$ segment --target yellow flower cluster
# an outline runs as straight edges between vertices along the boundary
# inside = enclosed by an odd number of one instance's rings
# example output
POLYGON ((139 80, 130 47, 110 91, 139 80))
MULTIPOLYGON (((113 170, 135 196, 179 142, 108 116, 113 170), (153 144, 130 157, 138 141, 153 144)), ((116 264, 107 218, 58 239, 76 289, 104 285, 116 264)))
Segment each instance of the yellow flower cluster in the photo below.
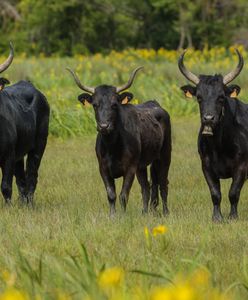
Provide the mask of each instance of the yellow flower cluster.
POLYGON ((123 281, 124 277, 124 270, 121 268, 115 267, 104 270, 103 273, 102 271, 99 277, 99 286, 103 288, 115 287, 120 285, 123 281))

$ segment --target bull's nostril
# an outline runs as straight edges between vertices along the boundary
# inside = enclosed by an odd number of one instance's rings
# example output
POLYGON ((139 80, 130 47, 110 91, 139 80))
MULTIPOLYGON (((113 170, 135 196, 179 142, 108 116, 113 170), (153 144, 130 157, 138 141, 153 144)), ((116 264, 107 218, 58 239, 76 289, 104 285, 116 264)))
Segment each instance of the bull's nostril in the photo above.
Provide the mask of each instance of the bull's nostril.
POLYGON ((204 116, 204 120, 209 121, 210 121, 214 120, 214 116, 209 114, 205 114, 204 116))

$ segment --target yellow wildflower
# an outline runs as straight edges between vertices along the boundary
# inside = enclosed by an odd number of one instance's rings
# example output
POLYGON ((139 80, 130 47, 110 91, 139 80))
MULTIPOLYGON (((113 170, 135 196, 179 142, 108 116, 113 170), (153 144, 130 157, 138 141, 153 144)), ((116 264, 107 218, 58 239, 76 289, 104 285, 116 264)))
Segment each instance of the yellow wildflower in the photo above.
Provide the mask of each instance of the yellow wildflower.
POLYGON ((144 233, 147 240, 149 237, 149 230, 147 226, 144 227, 144 233))
POLYGON ((151 295, 151 300, 171 300, 175 299, 173 297, 173 293, 171 288, 165 287, 162 287, 158 288, 154 289, 154 290, 151 295))
POLYGON ((16 278, 16 274, 12 273, 11 274, 8 270, 4 270, 1 275, 2 279, 6 284, 8 287, 9 285, 9 287, 14 285, 16 278))
POLYGON ((114 268, 109 268, 105 270, 100 274, 99 279, 99 283, 100 287, 104 288, 119 286, 122 281, 123 281, 124 277, 124 271, 122 268, 116 267, 112 267, 114 268))
POLYGON ((208 270, 204 269, 200 269, 196 271, 192 276, 191 280, 192 284, 193 284, 197 286, 208 286, 210 277, 210 274, 208 270))
POLYGON ((182 284, 182 285, 177 286, 174 291, 174 298, 172 299, 179 300, 192 300, 196 299, 196 294, 194 290, 190 285, 186 284, 182 284))
POLYGON ((7 289, 4 293, 0 295, 0 300, 28 300, 29 298, 26 294, 22 292, 15 289, 7 289))
POLYGON ((159 226, 154 227, 152 231, 153 236, 161 235, 165 234, 168 230, 168 229, 167 227, 163 225, 159 225, 159 226))

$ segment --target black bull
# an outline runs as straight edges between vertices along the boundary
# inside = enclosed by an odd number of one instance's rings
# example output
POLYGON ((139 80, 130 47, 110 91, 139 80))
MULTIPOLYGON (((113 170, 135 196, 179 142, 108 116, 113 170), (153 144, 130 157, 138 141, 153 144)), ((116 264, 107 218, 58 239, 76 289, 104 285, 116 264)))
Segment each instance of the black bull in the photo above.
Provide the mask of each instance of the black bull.
MULTIPOLYGON (((0 166, 2 170, 2 177, 1 190, 6 203, 10 203, 12 194, 12 186, 13 176, 15 175, 20 198, 32 204, 33 196, 37 182, 38 170, 47 141, 49 117, 49 106, 44 96, 29 82, 21 81, 0 91, 0 166), (27 154, 26 171, 24 167, 24 156, 27 154)), ((11 52, 9 58, 0 67, 0 73, 8 68, 13 59, 13 49, 11 45, 11 52)), ((5 81, 4 83, 9 83, 5 81)))
POLYGON ((233 219, 238 217, 237 207, 242 187, 247 177, 248 165, 248 106, 237 99, 236 97, 240 90, 240 87, 236 85, 227 85, 241 72, 243 65, 243 59, 240 53, 237 51, 239 58, 239 63, 236 69, 223 77, 222 75, 208 76, 201 75, 198 77, 186 69, 183 63, 184 52, 179 60, 179 66, 180 70, 187 79, 193 82, 196 86, 189 85, 181 87, 187 97, 195 96, 199 104, 201 119, 201 126, 198 138, 198 149, 202 163, 202 169, 211 194, 213 205, 213 220, 218 221, 222 220, 222 216, 220 207, 221 201, 220 179, 232 178, 232 183, 229 192, 229 198, 231 206, 229 217, 233 219))
POLYGON ((167 215, 168 174, 171 157, 171 134, 170 119, 168 113, 155 101, 149 101, 143 104, 135 106, 127 103, 132 99, 133 95, 127 92, 119 93, 130 87, 139 68, 137 68, 132 74, 127 84, 121 87, 117 87, 102 85, 94 88, 83 85, 73 71, 69 70, 72 74, 78 86, 83 90, 88 92, 79 96, 79 99, 83 104, 86 100, 94 106, 98 132, 96 143, 96 152, 99 164, 100 173, 105 186, 108 198, 111 214, 115 213, 116 192, 114 178, 123 177, 123 183, 119 199, 123 209, 125 212, 131 187, 136 173, 141 188, 143 201, 143 212, 147 213, 150 198, 151 196, 151 208, 155 210, 158 204, 158 190, 159 188, 163 204, 163 213, 167 215), (151 193, 147 173, 147 166, 151 164, 151 193))

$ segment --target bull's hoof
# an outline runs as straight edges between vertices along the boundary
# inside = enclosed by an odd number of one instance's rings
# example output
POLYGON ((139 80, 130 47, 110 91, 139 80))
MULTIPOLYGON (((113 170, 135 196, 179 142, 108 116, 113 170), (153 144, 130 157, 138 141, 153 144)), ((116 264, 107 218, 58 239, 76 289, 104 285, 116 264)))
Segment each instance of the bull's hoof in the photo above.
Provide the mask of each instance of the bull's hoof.
POLYGON ((228 217, 228 218, 230 221, 234 221, 238 220, 238 214, 236 213, 230 213, 228 217))
POLYGON ((212 217, 212 221, 215 223, 222 223, 223 221, 223 216, 220 214, 214 214, 212 217))
POLYGON ((110 207, 109 217, 111 218, 115 216, 116 214, 116 210, 114 206, 112 207, 110 207))
POLYGON ((7 199, 6 201, 5 199, 4 206, 7 207, 12 207, 13 205, 11 199, 7 199))
POLYGON ((164 208, 166 209, 163 209, 163 215, 164 217, 168 217, 170 213, 168 208, 164 208))
POLYGON ((148 213, 148 208, 143 208, 142 210, 142 214, 145 215, 149 214, 148 213))

